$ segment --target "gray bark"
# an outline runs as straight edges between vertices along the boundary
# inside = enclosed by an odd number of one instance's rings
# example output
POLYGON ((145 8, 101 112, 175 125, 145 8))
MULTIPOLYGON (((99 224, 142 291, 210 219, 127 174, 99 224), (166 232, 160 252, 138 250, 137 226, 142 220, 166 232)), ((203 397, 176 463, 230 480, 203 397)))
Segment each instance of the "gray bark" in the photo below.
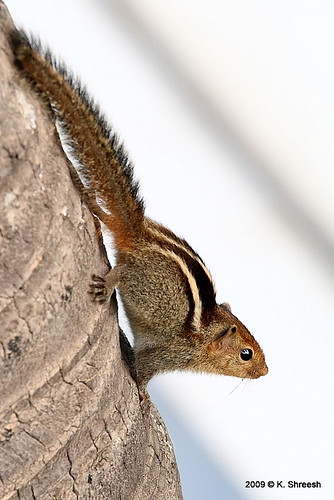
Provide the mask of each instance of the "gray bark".
POLYGON ((0 2, 0 242, 0 499, 121 499, 125 500, 166 499, 170 500, 182 498, 173 449, 164 425, 155 407, 149 402, 140 404, 136 386, 121 356, 117 318, 116 304, 100 306, 92 303, 87 292, 91 273, 106 274, 107 266, 99 245, 92 216, 71 182, 67 162, 56 134, 54 119, 48 108, 32 90, 15 68, 8 41, 8 33, 13 26, 5 5, 0 2))

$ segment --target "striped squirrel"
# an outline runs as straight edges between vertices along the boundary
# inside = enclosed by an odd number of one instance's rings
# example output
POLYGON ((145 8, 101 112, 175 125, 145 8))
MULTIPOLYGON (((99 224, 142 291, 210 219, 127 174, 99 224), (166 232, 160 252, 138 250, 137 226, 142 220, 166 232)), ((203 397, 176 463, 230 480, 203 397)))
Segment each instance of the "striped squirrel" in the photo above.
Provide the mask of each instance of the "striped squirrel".
POLYGON ((133 176, 133 168, 122 145, 97 106, 84 89, 70 74, 65 67, 55 62, 49 51, 42 51, 39 43, 28 39, 25 34, 14 31, 11 38, 16 65, 39 94, 48 101, 70 140, 73 153, 80 165, 93 213, 113 234, 117 265, 103 278, 94 275, 92 287, 96 301, 107 301, 117 286, 134 336, 134 352, 138 389, 145 394, 147 382, 157 373, 179 370, 212 373, 254 379, 266 374, 268 370, 262 350, 252 335, 232 312, 228 304, 216 304, 215 288, 209 271, 202 260, 186 241, 165 227, 145 217, 143 201, 139 194, 138 185, 133 176))

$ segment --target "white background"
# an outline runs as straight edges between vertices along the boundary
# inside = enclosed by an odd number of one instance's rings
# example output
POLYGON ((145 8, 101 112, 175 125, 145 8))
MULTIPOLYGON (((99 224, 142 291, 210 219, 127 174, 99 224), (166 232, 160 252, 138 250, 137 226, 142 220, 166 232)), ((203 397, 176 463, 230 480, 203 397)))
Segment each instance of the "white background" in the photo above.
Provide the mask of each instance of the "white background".
POLYGON ((270 374, 258 380, 239 383, 238 379, 203 375, 175 374, 158 377, 149 384, 151 395, 164 416, 174 442, 186 500, 255 499, 334 499, 333 365, 334 355, 334 233, 333 228, 334 144, 334 4, 330 1, 216 0, 143 0, 109 1, 96 0, 6 0, 15 21, 45 39, 56 54, 60 54, 88 86, 124 140, 135 165, 150 215, 186 238, 205 260, 215 279, 220 301, 227 301, 260 342, 266 354, 270 374), (321 481, 322 489, 245 489, 245 480, 321 481))

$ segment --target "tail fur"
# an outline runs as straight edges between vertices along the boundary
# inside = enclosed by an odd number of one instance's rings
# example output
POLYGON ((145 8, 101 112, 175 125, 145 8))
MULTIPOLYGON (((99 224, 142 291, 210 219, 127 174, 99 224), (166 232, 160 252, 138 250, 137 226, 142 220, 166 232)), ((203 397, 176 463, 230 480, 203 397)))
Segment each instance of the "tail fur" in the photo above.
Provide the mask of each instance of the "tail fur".
POLYGON ((94 101, 90 98, 85 89, 68 71, 63 64, 56 62, 49 51, 42 50, 40 43, 20 32, 14 32, 12 36, 12 45, 17 66, 21 69, 38 93, 48 98, 62 123, 62 127, 70 139, 74 155, 81 165, 83 175, 90 188, 95 191, 97 198, 101 199, 104 206, 111 215, 107 215, 108 226, 114 235, 117 249, 126 250, 136 240, 140 238, 144 224, 144 203, 139 194, 138 182, 134 180, 133 171, 133 166, 129 160, 124 147, 115 133, 108 124, 105 118, 94 101))

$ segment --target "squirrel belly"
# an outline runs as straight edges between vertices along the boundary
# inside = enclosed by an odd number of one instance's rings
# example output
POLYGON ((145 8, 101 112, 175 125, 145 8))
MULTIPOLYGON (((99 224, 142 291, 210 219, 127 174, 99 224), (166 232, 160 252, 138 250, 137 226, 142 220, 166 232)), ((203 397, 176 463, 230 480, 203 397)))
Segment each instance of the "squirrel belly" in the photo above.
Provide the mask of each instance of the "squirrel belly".
POLYGON ((80 166, 80 175, 89 194, 88 203, 93 214, 104 223, 114 236, 117 265, 103 278, 95 276, 91 289, 97 301, 103 301, 117 288, 121 296, 135 339, 134 350, 138 386, 142 391, 151 377, 160 372, 183 370, 214 373, 245 378, 257 378, 266 374, 268 370, 263 352, 256 340, 226 304, 217 305, 215 288, 210 272, 200 257, 187 242, 165 227, 145 217, 144 203, 139 193, 139 186, 133 175, 133 166, 117 136, 85 89, 75 80, 64 66, 56 62, 49 51, 43 51, 39 43, 29 39, 22 33, 15 31, 10 37, 16 65, 42 99, 52 105, 52 109, 71 142, 71 149, 80 166))

